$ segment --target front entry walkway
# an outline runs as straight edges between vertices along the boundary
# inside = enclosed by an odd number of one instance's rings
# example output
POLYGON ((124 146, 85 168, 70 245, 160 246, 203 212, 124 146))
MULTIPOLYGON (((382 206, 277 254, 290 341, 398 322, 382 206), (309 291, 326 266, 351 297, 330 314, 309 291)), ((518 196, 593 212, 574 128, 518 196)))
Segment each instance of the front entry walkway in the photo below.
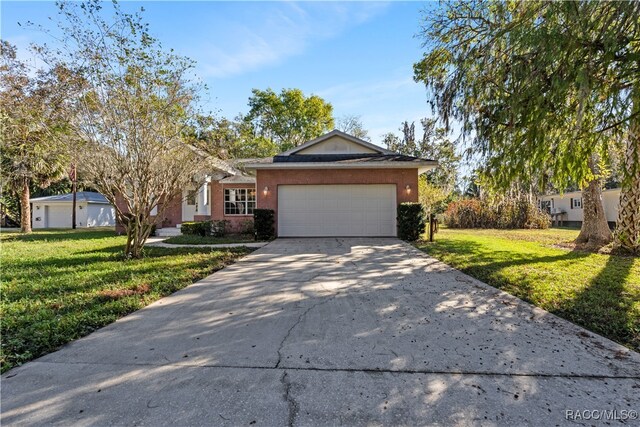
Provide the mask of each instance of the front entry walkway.
POLYGON ((622 418, 640 409, 640 355, 477 281, 425 255, 397 239, 279 239, 204 280, 155 303, 53 353, 6 373, 2 378, 2 424, 121 425, 434 425, 572 425, 578 411, 607 411, 622 418))

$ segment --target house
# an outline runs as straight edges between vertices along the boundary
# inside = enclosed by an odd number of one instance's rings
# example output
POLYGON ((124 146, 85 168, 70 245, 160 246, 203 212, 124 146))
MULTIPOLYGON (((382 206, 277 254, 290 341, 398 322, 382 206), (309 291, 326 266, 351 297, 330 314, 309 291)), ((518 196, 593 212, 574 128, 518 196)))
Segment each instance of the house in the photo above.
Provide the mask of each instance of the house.
POLYGON ((328 236, 396 236, 396 213, 399 202, 418 202, 418 175, 437 166, 437 162, 395 153, 340 131, 335 130, 293 149, 268 158, 238 160, 228 165, 226 173, 221 170, 212 173, 201 187, 185 189, 182 200, 173 200, 162 219, 158 219, 159 235, 175 234, 181 222, 208 219, 229 221, 232 231, 241 231, 251 226, 254 208, 273 209, 275 213, 277 236, 284 237, 328 236))
MULTIPOLYGON (((40 197, 30 199, 32 219, 32 227, 35 229, 48 228, 72 228, 72 203, 73 194, 68 194, 40 197)), ((105 226, 115 226, 115 209, 102 194, 95 192, 82 191, 76 193, 76 227, 83 228, 105 226)))
MULTIPOLYGON (((543 210, 551 214, 553 213, 558 215, 565 225, 570 226, 581 226, 583 219, 582 191, 573 191, 562 194, 551 194, 538 197, 538 207, 543 210)), ((619 187, 612 189, 607 189, 602 191, 602 198, 605 215, 610 227, 614 228, 617 220, 619 203, 620 191, 619 187)))

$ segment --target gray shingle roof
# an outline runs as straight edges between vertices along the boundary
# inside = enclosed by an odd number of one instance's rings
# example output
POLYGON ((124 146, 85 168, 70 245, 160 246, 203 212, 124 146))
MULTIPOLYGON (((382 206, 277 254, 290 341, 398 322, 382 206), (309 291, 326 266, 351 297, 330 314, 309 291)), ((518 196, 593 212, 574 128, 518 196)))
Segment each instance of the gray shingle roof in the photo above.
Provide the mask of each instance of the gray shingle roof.
MULTIPOLYGON (((100 203, 109 204, 108 200, 100 193, 96 192, 81 191, 76 193, 76 198, 77 202, 100 203)), ((67 194, 57 195, 34 198, 30 199, 31 202, 72 202, 72 192, 67 194)))
POLYGON ((353 154, 307 154, 277 155, 271 158, 260 159, 259 163, 304 163, 308 162, 319 163, 346 163, 379 162, 422 162, 431 160, 416 157, 397 154, 363 153, 357 153, 353 154))

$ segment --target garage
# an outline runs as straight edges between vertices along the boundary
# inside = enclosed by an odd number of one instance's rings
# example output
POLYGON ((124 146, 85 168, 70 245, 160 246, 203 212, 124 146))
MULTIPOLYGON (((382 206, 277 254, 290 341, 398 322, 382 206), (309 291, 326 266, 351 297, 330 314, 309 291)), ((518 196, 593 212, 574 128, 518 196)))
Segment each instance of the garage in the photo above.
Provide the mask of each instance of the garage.
POLYGON ((278 236, 285 237, 369 236, 396 236, 396 184, 343 184, 341 185, 278 185, 278 236))
POLYGON ((44 228, 72 228, 72 208, 70 204, 53 204, 44 206, 44 228))
MULTIPOLYGON (((50 228, 72 228, 73 198, 73 193, 64 194, 32 198, 30 198, 32 226, 35 229, 50 228)), ((115 209, 102 194, 95 192, 81 191, 76 193, 76 227, 83 227, 111 226, 115 225, 115 209)))

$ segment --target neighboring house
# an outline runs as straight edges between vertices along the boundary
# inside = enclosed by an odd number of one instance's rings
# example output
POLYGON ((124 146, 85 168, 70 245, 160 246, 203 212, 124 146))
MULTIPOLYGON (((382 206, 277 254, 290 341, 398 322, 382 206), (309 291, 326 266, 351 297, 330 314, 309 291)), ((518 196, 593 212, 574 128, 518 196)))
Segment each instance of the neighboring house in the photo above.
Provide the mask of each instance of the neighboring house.
MULTIPOLYGON (((30 199, 32 218, 32 227, 35 229, 48 228, 72 228, 72 200, 73 194, 67 194, 34 198, 30 199)), ((102 194, 95 192, 91 192, 82 191, 76 193, 76 227, 81 228, 104 226, 111 226, 115 225, 115 209, 102 194)))
POLYGON ((402 155, 389 151, 340 131, 335 130, 294 149, 269 158, 236 160, 213 172, 201 187, 185 189, 182 199, 172 201, 163 218, 157 221, 160 235, 174 234, 182 222, 213 219, 230 221, 232 231, 238 232, 251 225, 255 207, 275 210, 277 235, 281 237, 328 236, 396 236, 396 213, 399 202, 418 202, 418 175, 437 166, 435 161, 402 155))
MULTIPOLYGON (((565 225, 572 226, 581 226, 583 219, 582 191, 574 191, 561 194, 544 195, 538 198, 538 207, 551 214, 559 214, 565 225)), ((602 198, 605 214, 611 228, 613 228, 617 219, 620 193, 620 188, 603 190, 602 194, 602 198)))

